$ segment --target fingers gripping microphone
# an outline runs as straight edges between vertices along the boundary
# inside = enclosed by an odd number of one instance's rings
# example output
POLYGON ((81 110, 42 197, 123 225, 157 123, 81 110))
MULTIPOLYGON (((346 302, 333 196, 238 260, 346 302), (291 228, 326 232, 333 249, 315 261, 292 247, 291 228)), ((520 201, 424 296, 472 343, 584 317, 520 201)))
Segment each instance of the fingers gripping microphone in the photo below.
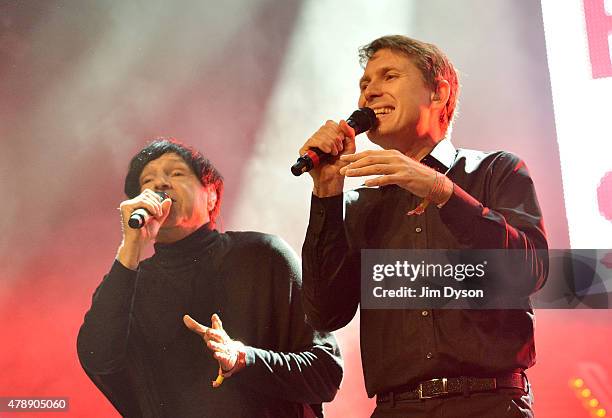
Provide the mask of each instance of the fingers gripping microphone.
MULTIPOLYGON (((128 223, 129 227, 135 229, 139 229, 143 227, 149 220, 152 216, 148 210, 143 208, 140 208, 133 211, 129 218, 128 223)), ((155 193, 160 197, 161 201, 165 200, 169 196, 164 192, 156 191, 155 193)))
MULTIPOLYGON (((298 158, 295 164, 291 167, 291 171, 295 176, 299 176, 305 172, 307 172, 318 166, 330 157, 330 154, 326 154, 318 148, 310 148, 305 154, 298 158)), ((347 124, 355 130, 355 135, 365 132, 376 126, 377 121, 376 116, 373 110, 367 107, 363 107, 353 112, 347 120, 347 124)))

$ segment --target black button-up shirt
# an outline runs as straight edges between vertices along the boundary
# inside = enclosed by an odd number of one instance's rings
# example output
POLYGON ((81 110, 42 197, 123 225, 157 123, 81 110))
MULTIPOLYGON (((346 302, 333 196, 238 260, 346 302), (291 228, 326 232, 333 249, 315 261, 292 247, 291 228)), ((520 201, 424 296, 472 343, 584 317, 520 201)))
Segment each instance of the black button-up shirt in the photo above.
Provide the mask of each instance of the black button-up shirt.
MULTIPOLYGON (((347 324, 354 316, 360 300, 360 249, 522 249, 528 272, 522 284, 532 292, 542 286, 547 274, 547 260, 541 256, 547 245, 542 219, 533 183, 522 160, 507 152, 482 152, 462 149, 456 150, 448 140, 443 140, 422 162, 448 176, 454 183, 453 195, 441 209, 431 204, 421 216, 406 216, 407 212, 417 206, 421 199, 401 187, 360 188, 341 195, 325 198, 312 197, 309 227, 303 247, 303 300, 308 320, 316 329, 335 330, 347 324)), ((465 376, 489 377, 532 366, 535 362, 534 333, 534 316, 532 310, 409 310, 363 309, 361 313, 361 351, 366 388, 369 396, 434 378, 465 376)))

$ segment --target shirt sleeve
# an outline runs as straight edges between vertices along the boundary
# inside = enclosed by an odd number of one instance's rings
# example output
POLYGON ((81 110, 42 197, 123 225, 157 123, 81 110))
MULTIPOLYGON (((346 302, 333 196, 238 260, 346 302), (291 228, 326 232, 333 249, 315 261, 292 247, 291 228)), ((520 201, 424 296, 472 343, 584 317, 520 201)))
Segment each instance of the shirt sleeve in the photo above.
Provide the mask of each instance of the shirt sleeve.
POLYGON ((487 198, 487 205, 482 203, 456 184, 449 200, 440 210, 441 219, 461 244, 473 249, 502 249, 513 250, 510 260, 520 260, 524 270, 515 277, 521 277, 521 283, 516 283, 528 293, 532 293, 543 286, 548 273, 548 246, 541 213, 532 179, 524 162, 515 155, 505 152, 499 154, 493 162, 490 170, 491 174, 485 187, 485 194, 487 198))
POLYGON ((313 195, 311 199, 311 207, 309 224, 302 250, 302 268, 304 285, 303 290, 303 303, 308 321, 315 329, 329 331, 337 330, 349 323, 354 316, 358 306, 360 289, 360 254, 358 250, 350 248, 346 234, 343 217, 344 205, 343 195, 324 198, 319 198, 313 195))
POLYGON ((273 350, 249 346, 246 347, 246 368, 234 377, 242 384, 247 385, 253 390, 271 396, 294 402, 313 404, 331 401, 337 392, 342 378, 342 361, 337 343, 333 335, 325 332, 317 332, 306 322, 301 299, 302 286, 299 265, 296 255, 282 240, 276 239, 273 245, 273 286, 280 287, 285 295, 279 295, 277 303, 286 304, 286 318, 279 318, 278 323, 285 329, 279 330, 279 340, 276 345, 279 349, 273 350))

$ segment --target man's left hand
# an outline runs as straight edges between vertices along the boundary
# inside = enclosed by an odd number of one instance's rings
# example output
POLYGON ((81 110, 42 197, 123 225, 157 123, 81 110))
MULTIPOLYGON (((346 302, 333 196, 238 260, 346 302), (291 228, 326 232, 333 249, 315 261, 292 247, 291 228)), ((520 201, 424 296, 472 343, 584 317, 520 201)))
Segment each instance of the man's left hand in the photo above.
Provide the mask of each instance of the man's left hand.
POLYGON ((436 176, 435 170, 407 156, 396 150, 370 150, 354 154, 342 155, 339 159, 350 163, 340 170, 340 174, 350 177, 356 177, 376 175, 379 176, 364 182, 367 187, 381 186, 395 184, 422 198, 427 197, 433 187, 436 176))
POLYGON ((218 362, 223 372, 227 372, 232 371, 232 375, 238 370, 233 370, 237 365, 239 358, 244 352, 244 345, 240 342, 231 339, 223 328, 221 320, 217 314, 213 314, 211 318, 212 327, 208 327, 201 324, 196 321, 188 315, 183 316, 183 320, 185 324, 189 329, 202 337, 208 349, 212 351, 214 357, 218 362))

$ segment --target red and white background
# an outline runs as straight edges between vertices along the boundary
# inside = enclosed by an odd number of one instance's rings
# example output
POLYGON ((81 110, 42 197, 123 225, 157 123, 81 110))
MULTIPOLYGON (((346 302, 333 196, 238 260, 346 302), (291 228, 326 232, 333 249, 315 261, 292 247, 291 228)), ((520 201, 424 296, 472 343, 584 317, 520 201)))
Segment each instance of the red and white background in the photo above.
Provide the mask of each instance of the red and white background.
MULTIPOLYGON (((299 253, 306 228, 311 184, 307 177, 295 178, 288 171, 302 142, 326 120, 346 117, 356 106, 360 70, 356 48, 381 35, 400 33, 435 43, 446 51, 461 72, 463 91, 453 135, 454 145, 488 150, 506 149, 525 158, 535 182, 552 248, 612 248, 612 1, 596 0, 489 1, 413 0, 313 0, 141 1, 49 0, 44 2, 7 0, 0 2, 0 390, 0 397, 70 397, 70 412, 56 414, 74 417, 119 416, 79 368, 74 341, 94 288, 111 265, 120 237, 117 207, 122 198, 122 184, 129 159, 151 137, 165 135, 178 137, 202 150, 224 174, 227 184, 221 224, 223 229, 259 230, 280 235, 299 253)), ((612 317, 608 310, 537 310, 536 343, 539 363, 528 372, 535 391, 535 407, 538 418, 610 416, 612 412, 612 317)), ((337 333, 345 359, 345 378, 336 400, 326 407, 327 417, 367 417, 374 406, 365 394, 361 373, 357 319, 337 333)), ((0 413, 0 417, 39 416, 35 414, 0 413)), ((370 146, 365 138, 358 139, 359 150, 370 146)))

